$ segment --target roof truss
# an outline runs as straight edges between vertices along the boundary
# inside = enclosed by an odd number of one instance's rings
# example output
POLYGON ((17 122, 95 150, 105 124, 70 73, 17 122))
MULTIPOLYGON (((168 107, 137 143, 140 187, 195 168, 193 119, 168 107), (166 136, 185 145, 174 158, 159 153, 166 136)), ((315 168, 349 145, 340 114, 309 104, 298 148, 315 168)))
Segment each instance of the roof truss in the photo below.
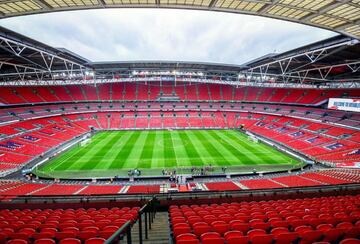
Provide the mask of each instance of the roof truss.
POLYGON ((248 14, 275 18, 300 23, 327 29, 341 33, 353 37, 360 38, 360 0, 254 0, 2 0, 0 3, 0 18, 47 12, 97 8, 164 8, 196 9, 248 14))

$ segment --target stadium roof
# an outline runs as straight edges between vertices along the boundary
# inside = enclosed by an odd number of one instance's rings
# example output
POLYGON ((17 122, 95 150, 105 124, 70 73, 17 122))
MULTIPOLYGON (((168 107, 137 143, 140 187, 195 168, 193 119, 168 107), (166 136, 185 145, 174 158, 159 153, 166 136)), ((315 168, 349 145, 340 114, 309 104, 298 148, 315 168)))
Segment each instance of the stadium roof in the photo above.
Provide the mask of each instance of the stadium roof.
POLYGON ((279 54, 269 54, 241 65, 235 65, 214 63, 159 61, 105 62, 92 62, 74 53, 62 48, 55 48, 4 28, 0 27, 0 85, 35 85, 48 84, 116 82, 123 81, 141 80, 148 81, 181 79, 191 82, 204 82, 227 83, 237 85, 249 85, 268 86, 270 82, 272 86, 311 85, 315 86, 319 85, 331 87, 345 86, 360 87, 360 41, 349 37, 340 35, 302 47, 279 54))
POLYGON ((108 8, 166 8, 193 9, 239 13, 275 18, 318 27, 338 32, 353 37, 360 38, 360 0, 0 0, 0 18, 58 11, 85 9, 108 8))

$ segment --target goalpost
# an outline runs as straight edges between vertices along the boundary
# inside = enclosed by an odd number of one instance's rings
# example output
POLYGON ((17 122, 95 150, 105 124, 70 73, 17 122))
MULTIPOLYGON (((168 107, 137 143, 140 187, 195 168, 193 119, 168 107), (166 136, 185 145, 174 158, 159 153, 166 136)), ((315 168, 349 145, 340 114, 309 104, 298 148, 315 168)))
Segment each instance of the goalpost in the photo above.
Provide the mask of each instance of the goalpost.
POLYGON ((79 142, 79 144, 81 147, 86 145, 90 143, 91 141, 91 137, 89 137, 91 136, 87 137, 83 140, 79 142))
POLYGON ((258 137, 257 137, 253 134, 249 132, 246 132, 247 136, 248 134, 248 139, 253 142, 256 143, 260 142, 259 141, 258 137))
POLYGON ((256 136, 252 135, 251 135, 247 138, 249 138, 249 140, 255 143, 258 143, 259 141, 259 140, 256 136))

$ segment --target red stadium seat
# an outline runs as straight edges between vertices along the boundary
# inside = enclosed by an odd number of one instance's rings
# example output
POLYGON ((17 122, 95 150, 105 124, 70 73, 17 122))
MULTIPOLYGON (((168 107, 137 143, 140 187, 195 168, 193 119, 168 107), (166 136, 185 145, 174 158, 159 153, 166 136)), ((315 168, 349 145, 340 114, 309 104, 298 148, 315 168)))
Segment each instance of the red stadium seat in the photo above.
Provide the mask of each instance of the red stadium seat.
POLYGON ((345 239, 340 242, 340 244, 360 244, 360 240, 359 239, 351 238, 347 238, 349 239, 345 239))
POLYGON ((360 227, 353 227, 349 229, 348 228, 345 232, 345 234, 344 238, 360 238, 360 227))
POLYGON ((199 237, 203 234, 209 232, 210 232, 212 231, 212 227, 208 225, 205 223, 207 225, 194 225, 193 227, 193 231, 195 235, 199 237))
POLYGON ((26 240, 26 242, 29 238, 30 237, 26 234, 22 233, 12 233, 8 235, 10 236, 9 237, 12 239, 19 239, 26 240))
POLYGON ((243 233, 239 231, 229 231, 224 234, 224 238, 226 239, 234 237, 242 237, 243 235, 243 233))
POLYGON ((236 222, 234 223, 230 223, 231 229, 234 230, 241 231, 243 233, 247 233, 250 228, 249 224, 247 223, 242 223, 236 222))
POLYGON ((36 240, 41 239, 51 239, 55 237, 55 233, 46 232, 43 232, 39 233, 34 233, 32 236, 32 238, 36 240))
POLYGON ((353 224, 349 222, 340 222, 342 223, 338 223, 336 226, 336 228, 345 229, 351 229, 353 226, 353 224))
POLYGON ((111 237, 115 232, 113 231, 108 231, 104 230, 99 232, 98 231, 98 235, 102 238, 107 239, 111 237))
POLYGON ((197 239, 193 239, 191 240, 180 240, 175 243, 179 244, 200 244, 200 241, 197 239))
POLYGON ((271 234, 275 236, 276 236, 283 233, 289 233, 289 230, 287 228, 283 227, 276 227, 278 228, 274 228, 271 230, 271 234))
POLYGON ((198 239, 197 239, 196 235, 195 235, 191 233, 187 233, 185 234, 181 234, 176 237, 176 241, 177 243, 181 242, 183 243, 187 242, 185 243, 198 243, 198 239))
POLYGON ((189 226, 185 226, 181 227, 174 227, 173 230, 174 237, 176 238, 178 235, 187 233, 191 233, 191 230, 189 226))
POLYGON ((79 239, 73 238, 65 238, 67 239, 63 239, 58 243, 61 244, 81 244, 81 241, 79 239))
POLYGON ((25 244, 29 243, 25 240, 21 239, 14 239, 10 240, 6 243, 9 244, 25 244))
POLYGON ((83 240, 83 241, 88 239, 97 237, 98 235, 98 233, 97 232, 89 231, 80 231, 82 232, 78 233, 77 237, 82 240, 83 240))
POLYGON ((298 237, 299 239, 299 234, 294 232, 291 232, 287 233, 283 233, 279 234, 274 237, 276 241, 276 244, 284 244, 297 243, 298 237))
POLYGON ((248 244, 249 242, 249 240, 247 236, 231 236, 227 238, 226 239, 227 244, 248 244))
POLYGON ((317 241, 321 240, 323 233, 321 231, 309 230, 310 231, 305 231, 301 233, 299 233, 301 241, 299 242, 302 244, 310 244, 317 241))
POLYGON ((34 242, 34 244, 55 244, 56 242, 52 239, 47 239, 43 238, 45 239, 39 239, 34 242))
POLYGON ((219 233, 213 232, 207 232, 209 233, 204 233, 201 237, 201 243, 204 244, 223 244, 225 243, 223 238, 221 237, 219 233))
POLYGON ((215 221, 213 222, 212 222, 211 226, 212 226, 214 231, 220 233, 222 235, 226 232, 230 230, 229 224, 225 223, 227 222, 221 221, 215 221))
POLYGON ((252 244, 271 244, 273 241, 273 236, 271 235, 264 234, 262 234, 257 235, 252 235, 250 236, 250 240, 252 244))
POLYGON ((85 242, 85 244, 102 244, 107 240, 103 238, 89 238, 91 239, 87 239, 85 242))
POLYGON ((304 233, 304 232, 313 230, 310 226, 306 226, 302 225, 304 226, 299 226, 295 228, 295 232, 300 233, 298 234, 304 233))
POLYGON ((266 234, 266 231, 261 229, 254 229, 249 231, 248 231, 247 235, 248 235, 250 239, 255 236, 259 235, 261 236, 266 234))
POLYGON ((225 233, 224 236, 225 239, 228 244, 235 244, 235 243, 239 244, 243 244, 248 243, 248 237, 243 236, 243 233, 239 231, 229 231, 225 233))
POLYGON ((344 234, 344 231, 341 229, 330 229, 324 232, 323 231, 324 237, 323 241, 333 242, 337 242, 341 239, 344 234))

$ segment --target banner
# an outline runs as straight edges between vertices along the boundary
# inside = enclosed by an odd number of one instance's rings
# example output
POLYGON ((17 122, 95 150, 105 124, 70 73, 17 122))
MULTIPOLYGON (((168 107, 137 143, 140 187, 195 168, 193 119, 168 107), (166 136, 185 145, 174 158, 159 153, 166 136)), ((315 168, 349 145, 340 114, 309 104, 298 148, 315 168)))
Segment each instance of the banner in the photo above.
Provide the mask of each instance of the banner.
POLYGON ((336 165, 337 167, 350 168, 356 168, 360 169, 360 162, 348 162, 344 163, 337 163, 336 165))
POLYGON ((336 98, 330 98, 328 104, 328 109, 338 110, 351 111, 356 112, 360 112, 360 99, 354 99, 336 98))

